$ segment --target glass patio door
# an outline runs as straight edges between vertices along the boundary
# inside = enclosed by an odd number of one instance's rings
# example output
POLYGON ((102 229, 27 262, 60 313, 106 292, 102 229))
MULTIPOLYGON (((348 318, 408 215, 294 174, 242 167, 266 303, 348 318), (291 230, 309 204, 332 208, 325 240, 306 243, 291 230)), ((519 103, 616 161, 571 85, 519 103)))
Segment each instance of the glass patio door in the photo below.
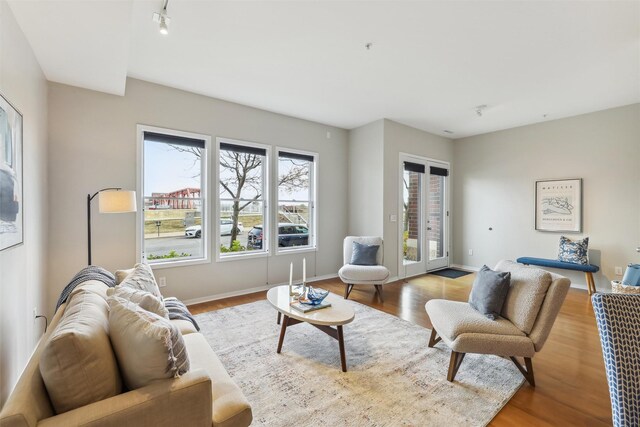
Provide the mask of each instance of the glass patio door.
POLYGON ((399 273, 405 277, 415 276, 429 271, 448 267, 449 263, 448 246, 448 230, 449 224, 448 207, 448 165, 430 161, 426 159, 407 155, 402 155, 401 160, 401 167, 400 228, 402 245, 400 249, 401 268, 399 273))
POLYGON ((448 166, 439 163, 429 162, 428 169, 429 167, 426 211, 426 233, 425 233, 427 252, 427 271, 431 271, 448 267, 449 263, 448 244, 448 224, 449 214, 447 206, 447 196, 448 188, 447 184, 449 172, 448 166))

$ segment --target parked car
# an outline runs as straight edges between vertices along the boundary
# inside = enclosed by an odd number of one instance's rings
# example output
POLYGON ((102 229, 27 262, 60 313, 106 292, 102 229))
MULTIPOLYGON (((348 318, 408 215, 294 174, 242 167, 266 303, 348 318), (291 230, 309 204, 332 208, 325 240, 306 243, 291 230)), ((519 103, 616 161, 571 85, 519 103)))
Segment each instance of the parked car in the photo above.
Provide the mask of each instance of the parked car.
MULTIPOLYGON (((309 244, 309 234, 308 227, 300 224, 284 223, 280 223, 278 227, 278 247, 284 247, 303 246, 309 244)), ((262 249, 263 233, 263 226, 260 224, 253 227, 248 234, 248 238, 247 249, 262 249)))
MULTIPOLYGON (((201 238, 201 225, 195 225, 185 228, 185 237, 190 238, 201 238)), ((221 235, 231 235, 231 232, 233 224, 232 220, 226 219, 220 219, 220 231, 221 235)), ((238 221, 238 235, 245 231, 244 230, 242 223, 238 221)))
MULTIPOLYGON (((220 234, 224 236, 225 235, 231 235, 232 233, 233 221, 230 219, 221 219, 220 222, 220 234)), ((237 226, 238 230, 237 234, 240 234, 244 232, 243 224, 239 221, 237 226)))

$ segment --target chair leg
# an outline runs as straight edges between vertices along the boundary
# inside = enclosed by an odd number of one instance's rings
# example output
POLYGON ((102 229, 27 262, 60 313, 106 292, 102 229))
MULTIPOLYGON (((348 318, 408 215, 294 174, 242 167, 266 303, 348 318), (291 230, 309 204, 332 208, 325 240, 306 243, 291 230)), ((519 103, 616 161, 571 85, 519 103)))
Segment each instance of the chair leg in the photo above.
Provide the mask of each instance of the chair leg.
POLYGON ((440 340, 441 342, 441 337, 437 336, 437 333, 435 329, 433 327, 429 341, 428 347, 433 348, 440 340))
POLYGON ((509 357, 532 387, 535 387, 534 370, 533 372, 532 362, 531 358, 524 357, 526 368, 522 366, 516 358, 512 356, 509 357))
POLYGON ((351 293, 353 286, 353 284, 345 284, 345 290, 344 299, 348 299, 350 293, 351 293))
POLYGON ((376 293, 378 296, 380 300, 380 302, 383 302, 382 291, 382 285, 374 285, 375 287, 376 293))
POLYGON ((465 353, 461 353, 453 351, 451 353, 450 363, 447 378, 448 382, 453 382, 460 366, 464 358, 465 353))
POLYGON ((585 272, 587 282, 589 296, 596 292, 595 282, 593 276, 594 275, 590 272, 585 272))

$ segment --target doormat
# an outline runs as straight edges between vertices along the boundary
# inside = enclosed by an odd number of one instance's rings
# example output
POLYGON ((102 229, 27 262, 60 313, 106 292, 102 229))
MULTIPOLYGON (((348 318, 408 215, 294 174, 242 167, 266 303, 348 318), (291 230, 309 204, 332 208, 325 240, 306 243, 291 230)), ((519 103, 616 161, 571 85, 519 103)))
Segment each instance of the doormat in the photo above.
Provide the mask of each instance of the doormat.
POLYGON ((454 279, 465 276, 472 273, 472 272, 455 269, 449 268, 448 268, 441 270, 428 273, 435 275, 452 279, 454 279))

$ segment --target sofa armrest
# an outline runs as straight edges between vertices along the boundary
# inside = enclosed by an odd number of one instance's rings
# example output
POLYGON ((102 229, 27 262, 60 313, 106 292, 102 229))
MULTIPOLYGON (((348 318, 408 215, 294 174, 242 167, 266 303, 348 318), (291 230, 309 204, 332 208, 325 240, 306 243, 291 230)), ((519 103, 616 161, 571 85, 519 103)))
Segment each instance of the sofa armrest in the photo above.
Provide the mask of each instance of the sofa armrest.
POLYGON ((149 426, 160 427, 181 425, 211 427, 212 423, 212 390, 211 379, 202 368, 187 372, 179 378, 159 381, 138 389, 131 391, 63 413, 40 421, 37 427, 70 426, 116 426, 120 427, 149 426))

